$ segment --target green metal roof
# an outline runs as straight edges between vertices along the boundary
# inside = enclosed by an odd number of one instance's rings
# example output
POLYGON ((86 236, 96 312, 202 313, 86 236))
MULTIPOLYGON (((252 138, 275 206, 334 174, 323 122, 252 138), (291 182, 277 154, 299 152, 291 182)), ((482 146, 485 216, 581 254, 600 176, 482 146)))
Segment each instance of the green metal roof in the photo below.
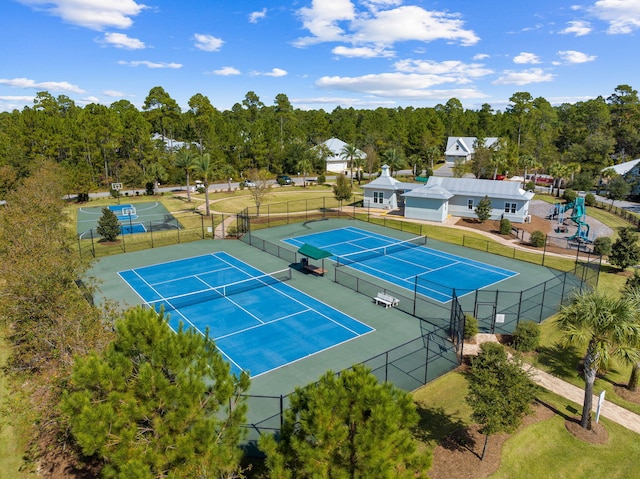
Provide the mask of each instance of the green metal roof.
POLYGON ((305 243, 302 247, 299 248, 298 253, 304 256, 306 256, 312 259, 317 260, 333 256, 331 252, 324 250, 320 249, 316 247, 305 243))

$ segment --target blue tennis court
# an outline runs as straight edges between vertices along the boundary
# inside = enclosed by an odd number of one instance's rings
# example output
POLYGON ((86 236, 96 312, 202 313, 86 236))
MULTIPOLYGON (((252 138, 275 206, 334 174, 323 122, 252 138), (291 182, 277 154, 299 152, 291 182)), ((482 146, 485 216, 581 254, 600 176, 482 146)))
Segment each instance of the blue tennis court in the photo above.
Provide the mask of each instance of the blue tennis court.
POLYGON ((218 252, 119 272, 120 277, 138 294, 145 304, 158 310, 162 307, 170 314, 170 325, 176 330, 180 321, 202 332, 209 328, 209 333, 224 356, 230 363, 234 372, 247 371, 254 377, 374 331, 371 327, 305 294, 286 283, 291 273, 289 269, 267 274, 224 252, 218 252))
POLYGON ((450 301, 453 288, 460 295, 501 282, 519 273, 445 252, 435 250, 411 241, 400 242, 396 239, 353 227, 347 227, 285 239, 286 243, 299 247, 306 243, 334 254, 332 258, 339 263, 375 277, 379 278, 413 292, 415 291, 442 303, 450 301))

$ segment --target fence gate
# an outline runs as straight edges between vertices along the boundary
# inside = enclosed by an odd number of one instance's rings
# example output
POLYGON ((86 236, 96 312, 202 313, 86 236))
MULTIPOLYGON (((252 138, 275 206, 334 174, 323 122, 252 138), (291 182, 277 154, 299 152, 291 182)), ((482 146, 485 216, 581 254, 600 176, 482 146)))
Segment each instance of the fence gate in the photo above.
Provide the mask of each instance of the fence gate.
POLYGON ((479 325, 479 330, 484 333, 488 332, 493 333, 495 332, 495 328, 496 306, 495 302, 476 302, 475 305, 474 315, 478 321, 479 325))

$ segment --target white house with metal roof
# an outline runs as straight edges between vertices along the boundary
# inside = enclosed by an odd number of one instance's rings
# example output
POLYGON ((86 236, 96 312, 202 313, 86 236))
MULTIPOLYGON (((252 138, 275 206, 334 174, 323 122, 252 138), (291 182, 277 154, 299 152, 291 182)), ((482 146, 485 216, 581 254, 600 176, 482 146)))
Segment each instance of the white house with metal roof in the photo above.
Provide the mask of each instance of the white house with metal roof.
MULTIPOLYGON (((342 157, 342 150, 348 144, 337 138, 332 138, 320 144, 319 146, 324 145, 330 153, 329 155, 325 157, 327 171, 335 173, 342 173, 350 176, 350 170, 349 159, 342 157)), ((356 153, 361 159, 366 159, 367 154, 357 148, 356 153)))
MULTIPOLYGON (((472 160, 475 152, 476 137, 448 137, 447 144, 445 151, 445 162, 452 164, 459 160, 465 162, 472 160)), ((485 138, 484 142, 485 148, 490 148, 495 147, 498 143, 498 138, 494 137, 485 138)))
POLYGON ((411 188, 403 194, 404 200, 404 216, 408 218, 442 222, 449 216, 477 218, 475 210, 481 200, 486 196, 490 200, 492 207, 490 219, 496 220, 504 217, 515 223, 521 223, 530 221, 529 206, 534 193, 522 189, 519 183, 507 181, 500 181, 468 178, 435 177, 431 176, 426 184, 411 188))
POLYGON ((402 182, 394 178, 390 174, 390 167, 386 164, 382 166, 382 172, 380 176, 374 180, 362 186, 364 193, 363 206, 370 208, 395 209, 403 205, 403 198, 400 196, 407 191, 420 185, 416 184, 402 182))
MULTIPOLYGON (((603 174, 608 170, 615 172, 615 174, 622 176, 631 186, 631 190, 630 194, 634 196, 640 195, 640 159, 636 159, 608 167, 601 170, 603 174)), ((604 182, 601 175, 600 185, 604 184, 604 182)))

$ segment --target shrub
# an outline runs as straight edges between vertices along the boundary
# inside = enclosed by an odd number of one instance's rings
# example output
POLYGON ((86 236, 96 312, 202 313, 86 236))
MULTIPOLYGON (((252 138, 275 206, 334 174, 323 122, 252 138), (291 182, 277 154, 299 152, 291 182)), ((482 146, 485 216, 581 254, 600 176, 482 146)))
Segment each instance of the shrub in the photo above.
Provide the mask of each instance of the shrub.
POLYGON ((535 191, 535 183, 532 181, 530 181, 526 183, 525 188, 528 191, 535 191))
POLYGON ((511 228, 512 226, 510 220, 506 218, 502 218, 500 221, 500 234, 505 235, 507 235, 511 233, 511 228))
POLYGON ((153 182, 147 182, 145 186, 146 191, 146 195, 151 196, 153 196, 155 192, 155 186, 153 182))
POLYGON ((318 178, 318 184, 324 184, 326 181, 326 176, 324 175, 319 175, 318 178))
POLYGON ((626 280, 625 285, 623 290, 627 295, 635 291, 640 291, 640 275, 636 269, 633 275, 626 280))
POLYGON ((538 248, 544 246, 546 242, 546 236, 543 231, 537 230, 531 233, 530 241, 530 244, 534 247, 538 248))
POLYGON ((515 349, 521 352, 527 352, 534 351, 539 346, 541 335, 539 325, 533 321, 529 320, 525 320, 518 323, 513 334, 514 345, 515 349))
POLYGON ((572 202, 576 200, 577 196, 577 192, 571 189, 565 189, 563 195, 563 199, 564 199, 568 202, 572 202))
POLYGON ((477 318, 470 314, 466 312, 465 317, 464 338, 468 340, 472 338, 479 333, 479 326, 477 318))
POLYGON ((596 198, 594 194, 590 193, 588 193, 585 195, 584 202, 585 200, 585 205, 591 207, 595 206, 596 202, 596 198))
POLYGON ((607 256, 611 253, 612 249, 612 241, 610 237, 599 237, 594 240, 594 253, 603 256, 607 256))

